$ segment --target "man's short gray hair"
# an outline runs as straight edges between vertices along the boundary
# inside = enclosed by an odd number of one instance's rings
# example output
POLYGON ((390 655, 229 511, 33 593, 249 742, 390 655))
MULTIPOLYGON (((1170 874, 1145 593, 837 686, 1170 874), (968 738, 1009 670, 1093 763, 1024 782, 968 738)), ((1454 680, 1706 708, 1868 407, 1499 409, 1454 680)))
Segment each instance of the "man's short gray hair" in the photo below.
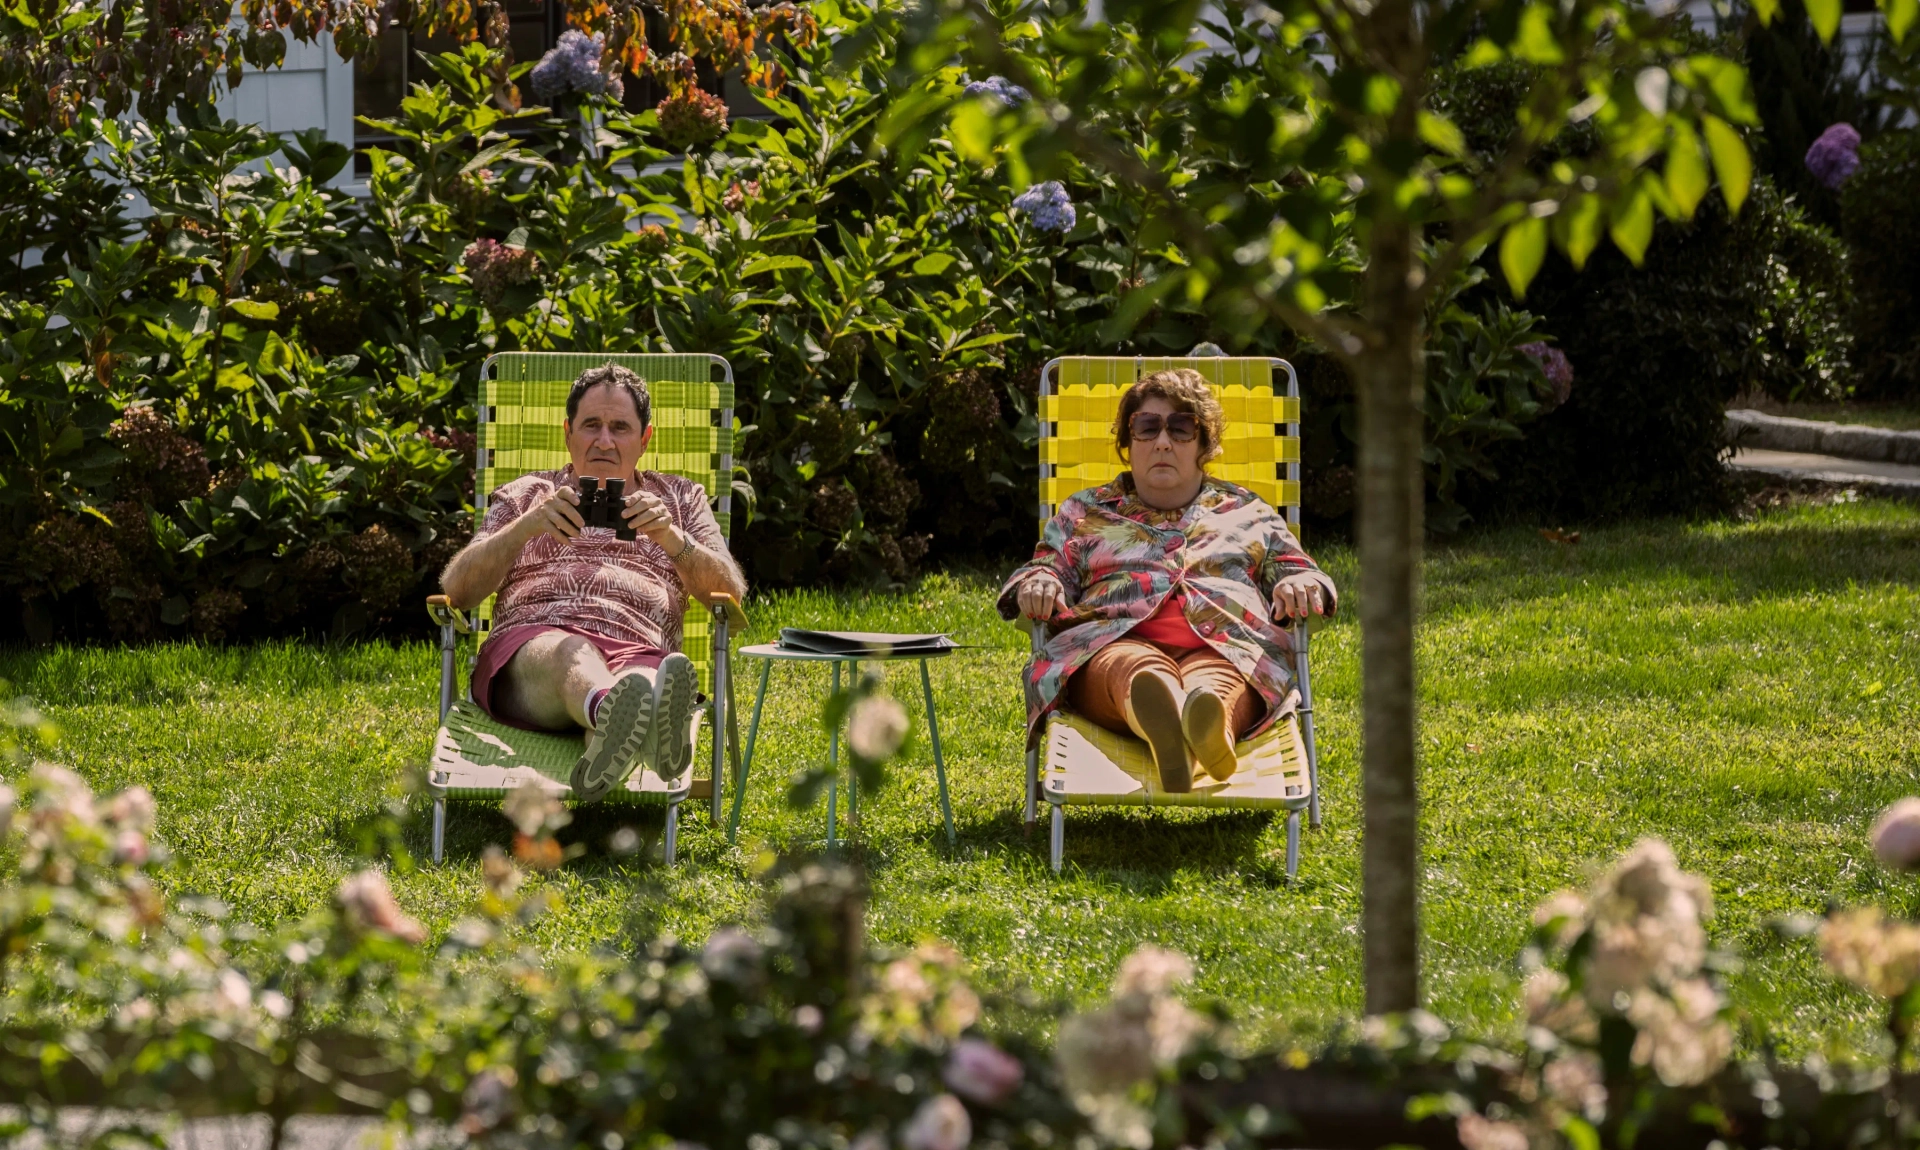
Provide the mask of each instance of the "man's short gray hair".
POLYGON ((647 381, 630 369, 611 363, 583 371, 572 384, 566 403, 567 420, 571 423, 577 416, 578 409, 584 395, 593 388, 600 386, 612 386, 624 390, 633 402, 642 430, 650 425, 651 401, 647 381))

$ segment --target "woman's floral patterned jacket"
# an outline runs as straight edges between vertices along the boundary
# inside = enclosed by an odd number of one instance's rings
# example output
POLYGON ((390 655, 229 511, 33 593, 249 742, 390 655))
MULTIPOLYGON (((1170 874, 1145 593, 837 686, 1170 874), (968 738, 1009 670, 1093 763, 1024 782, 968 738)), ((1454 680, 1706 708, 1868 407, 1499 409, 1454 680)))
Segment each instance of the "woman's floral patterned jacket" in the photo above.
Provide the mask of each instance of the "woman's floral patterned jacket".
POLYGON ((1269 705, 1259 730, 1291 711, 1296 702, 1291 634, 1272 619, 1271 596, 1278 581, 1296 572, 1313 572, 1324 587, 1331 615, 1337 592, 1331 580, 1300 547, 1281 514, 1247 489, 1209 476, 1192 505, 1174 512, 1152 509, 1135 494, 1130 473, 1124 472, 1113 481, 1068 497, 1047 524, 1032 559, 1009 577, 996 604, 1003 619, 1018 617, 1017 590, 1025 580, 1045 571, 1060 580, 1068 607, 1049 624, 1050 637, 1025 674, 1030 739, 1037 737, 1043 717, 1061 704, 1065 680, 1100 650, 1152 615, 1175 588, 1186 588, 1184 615, 1197 634, 1246 676, 1269 705))

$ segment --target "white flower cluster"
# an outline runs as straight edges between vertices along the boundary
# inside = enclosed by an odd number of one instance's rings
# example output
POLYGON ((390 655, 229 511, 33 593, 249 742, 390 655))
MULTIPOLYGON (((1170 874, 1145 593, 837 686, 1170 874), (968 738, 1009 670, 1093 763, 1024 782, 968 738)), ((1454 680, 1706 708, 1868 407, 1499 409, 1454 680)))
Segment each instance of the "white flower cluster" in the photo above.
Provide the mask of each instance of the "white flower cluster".
POLYGON ((876 989, 863 1001, 858 1033, 862 1041, 889 1043, 909 1041, 939 1049, 953 1044, 980 1018, 981 1002, 964 977, 964 966, 958 953, 943 943, 929 942, 884 967, 876 989))
POLYGON ((91 1005, 101 1007, 117 1030, 138 1033, 160 1026, 249 1042, 292 1011, 287 998, 274 990, 258 992, 247 976, 230 965, 217 924, 197 923, 172 916, 148 869, 164 856, 151 840, 157 821, 157 801, 144 786, 129 787, 102 801, 79 774, 54 764, 35 763, 17 788, 0 782, 0 838, 17 851, 19 869, 12 882, 0 886, 0 929, 41 947, 41 954, 71 971, 86 970, 86 977, 61 984, 71 1006, 91 1005))
POLYGON ((1067 1090, 1103 1138, 1119 1145, 1143 1148, 1151 1144, 1150 1115, 1134 1096, 1138 1089, 1173 1067, 1195 1042, 1209 1033, 1212 1024, 1174 996, 1174 988, 1192 979, 1191 961, 1177 952, 1147 945, 1125 958, 1116 973, 1112 1001, 1104 1009, 1071 1017, 1062 1023, 1055 1051, 1067 1090))
POLYGON ((868 695, 855 703, 850 711, 848 736, 849 747, 856 756, 869 762, 880 762, 891 758, 901 747, 910 728, 905 709, 894 699, 881 695, 868 695))
MULTIPOLYGON (((1565 891, 1542 904, 1534 919, 1560 945, 1569 947, 1584 934, 1589 945, 1568 975, 1552 969, 1538 969, 1528 982, 1526 996, 1530 1021, 1573 1047, 1590 1047, 1598 1038, 1598 1019, 1607 1015, 1627 1019, 1638 1031, 1631 1055, 1634 1064, 1650 1067, 1661 1082, 1674 1087, 1697 1085, 1718 1073, 1731 1053, 1733 1034, 1724 1017, 1722 995, 1703 972, 1708 950, 1703 920, 1712 914, 1711 892, 1703 879, 1681 870, 1669 846, 1656 839, 1638 842, 1595 886, 1589 900, 1565 891)), ((1567 1066, 1548 1077, 1555 1094, 1584 1111, 1605 1104, 1596 1066, 1585 1053, 1565 1059, 1567 1066)))

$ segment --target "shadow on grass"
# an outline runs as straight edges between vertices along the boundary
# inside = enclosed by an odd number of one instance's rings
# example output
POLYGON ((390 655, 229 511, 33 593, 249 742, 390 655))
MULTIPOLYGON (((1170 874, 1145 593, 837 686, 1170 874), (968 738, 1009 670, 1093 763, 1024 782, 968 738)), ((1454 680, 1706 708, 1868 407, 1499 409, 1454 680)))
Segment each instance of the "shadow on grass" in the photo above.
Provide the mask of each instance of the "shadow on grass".
MULTIPOLYGON (((1284 850, 1263 849, 1262 841, 1279 817, 1269 811, 1174 811, 1170 810, 1070 808, 1065 815, 1063 876, 1144 895, 1167 893, 1181 874, 1233 875, 1252 885, 1273 887, 1285 884, 1284 850)), ((983 855, 1009 856, 1008 861, 1023 859, 1044 874, 1049 860, 1051 809, 1043 803, 1030 833, 1016 811, 982 812, 971 818, 956 812, 957 848, 951 852, 937 812, 902 836, 897 830, 886 842, 857 834, 850 849, 870 871, 879 876, 896 867, 917 869, 925 856, 958 864, 983 855)))
MULTIPOLYGON (((637 861, 657 861, 665 826, 666 808, 662 805, 614 803, 603 803, 571 808, 572 821, 554 836, 566 850, 581 849, 566 865, 584 878, 616 877, 613 872, 629 869, 637 861), (630 854, 616 854, 611 843, 617 833, 630 828, 639 836, 636 850, 630 854)), ((510 850, 516 831, 512 823, 503 815, 499 800, 457 797, 447 802, 443 860, 450 865, 468 865, 478 860, 489 844, 510 850)), ((432 803, 423 799, 411 810, 403 833, 405 845, 420 862, 430 864, 432 803)), ((690 800, 681 806, 682 851, 689 820, 705 817, 700 804, 690 800)), ((343 821, 338 834, 342 847, 356 846, 355 828, 343 821)))

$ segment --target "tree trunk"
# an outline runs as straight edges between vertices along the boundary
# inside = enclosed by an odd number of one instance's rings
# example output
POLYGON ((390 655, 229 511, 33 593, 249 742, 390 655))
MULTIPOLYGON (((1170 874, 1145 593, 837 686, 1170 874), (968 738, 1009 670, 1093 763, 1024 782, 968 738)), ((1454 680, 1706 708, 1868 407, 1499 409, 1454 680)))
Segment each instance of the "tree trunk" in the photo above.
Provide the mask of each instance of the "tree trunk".
POLYGON ((1360 620, 1363 639, 1363 921, 1366 1009, 1369 1014, 1406 1011, 1419 1005, 1417 892, 1419 871, 1413 630, 1422 537, 1423 488, 1420 456, 1424 297, 1415 226, 1402 218, 1388 217, 1373 222, 1366 282, 1367 317, 1379 341, 1362 356, 1357 378, 1360 405, 1358 540, 1361 570, 1360 620))

